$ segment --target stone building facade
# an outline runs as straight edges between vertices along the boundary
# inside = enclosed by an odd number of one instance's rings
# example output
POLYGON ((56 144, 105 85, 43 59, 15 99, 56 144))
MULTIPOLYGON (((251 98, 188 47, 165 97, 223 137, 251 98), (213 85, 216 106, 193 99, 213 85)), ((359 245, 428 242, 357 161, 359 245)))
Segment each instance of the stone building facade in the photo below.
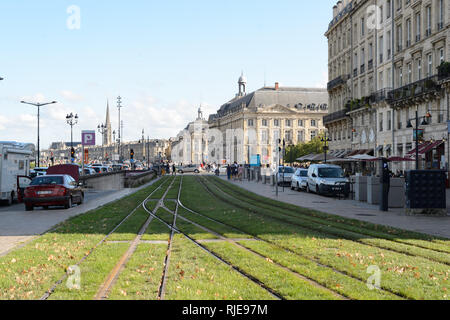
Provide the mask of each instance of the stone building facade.
POLYGON ((328 97, 326 89, 310 88, 280 87, 277 82, 274 87, 264 87, 250 94, 245 93, 246 81, 245 77, 241 76, 239 80, 239 92, 233 99, 221 106, 217 113, 209 117, 209 127, 210 131, 219 133, 222 141, 221 145, 210 146, 209 151, 210 157, 218 160, 223 163, 232 163, 236 161, 241 164, 249 163, 252 157, 259 155, 262 165, 276 165, 278 161, 278 139, 285 140, 287 146, 309 141, 325 129, 323 125, 323 117, 328 114, 328 97))
MULTIPOLYGON (((447 126, 449 103, 447 80, 445 74, 438 75, 438 66, 449 60, 450 12, 450 2, 442 0, 344 0, 337 3, 333 8, 333 18, 325 35, 328 39, 329 47, 329 80, 328 86, 330 114, 323 120, 332 137, 329 149, 360 153, 365 153, 381 157, 408 156, 415 147, 412 126, 415 126, 415 111, 418 110, 421 125, 426 115, 432 115, 426 119, 427 125, 422 127, 424 134, 421 149, 422 167, 445 168, 444 154, 448 154, 448 147, 444 147, 448 139, 447 126)), ((394 165, 395 169, 405 170, 411 168, 411 164, 404 162, 394 165)))

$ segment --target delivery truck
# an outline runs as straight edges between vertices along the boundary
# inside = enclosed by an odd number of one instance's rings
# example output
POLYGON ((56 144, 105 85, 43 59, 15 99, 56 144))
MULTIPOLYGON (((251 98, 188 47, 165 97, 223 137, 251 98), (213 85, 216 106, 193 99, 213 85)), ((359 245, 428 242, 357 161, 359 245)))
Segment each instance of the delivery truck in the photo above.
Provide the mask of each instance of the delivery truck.
POLYGON ((0 201, 10 205, 16 200, 18 199, 17 188, 18 190, 17 181, 17 176, 30 176, 30 163, 35 145, 31 144, 14 142, 4 142, 0 141, 0 201))

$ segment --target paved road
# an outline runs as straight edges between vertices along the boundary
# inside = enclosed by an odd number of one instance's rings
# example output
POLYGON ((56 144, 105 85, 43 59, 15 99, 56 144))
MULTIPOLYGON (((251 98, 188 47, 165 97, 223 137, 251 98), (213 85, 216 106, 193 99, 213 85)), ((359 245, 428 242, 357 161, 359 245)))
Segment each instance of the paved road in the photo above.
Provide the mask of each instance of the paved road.
POLYGON ((85 194, 85 203, 80 206, 75 206, 68 210, 58 208, 47 210, 39 209, 29 212, 25 211, 24 204, 16 204, 10 207, 0 206, 0 256, 4 255, 12 249, 24 243, 29 241, 35 237, 44 233, 60 223, 70 218, 89 211, 121 198, 153 183, 155 181, 136 189, 125 189, 118 191, 95 192, 91 191, 85 194))
MULTIPOLYGON (((301 192, 291 191, 290 188, 285 188, 285 192, 280 192, 277 199, 275 192, 275 187, 255 182, 241 181, 243 182, 231 182, 257 194, 284 202, 296 205, 301 207, 313 209, 331 214, 378 224, 390 226, 404 229, 443 237, 450 238, 450 214, 446 217, 412 216, 405 215, 405 209, 389 209, 389 212, 385 212, 379 211, 378 206, 353 200, 339 200, 335 198, 325 197, 301 192)), ((447 203, 450 207, 450 193, 448 193, 447 199, 447 203)), ((221 178, 226 180, 226 176, 221 178)))

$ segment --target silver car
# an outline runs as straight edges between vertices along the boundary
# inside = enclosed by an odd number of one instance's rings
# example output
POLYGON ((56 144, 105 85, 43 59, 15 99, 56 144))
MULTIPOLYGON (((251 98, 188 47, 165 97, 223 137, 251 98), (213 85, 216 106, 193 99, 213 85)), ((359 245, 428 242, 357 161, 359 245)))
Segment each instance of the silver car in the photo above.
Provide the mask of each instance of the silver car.
POLYGON ((300 191, 301 190, 306 190, 307 183, 308 177, 308 169, 306 169, 300 168, 302 169, 298 169, 292 177, 291 184, 291 189, 294 190, 300 191))
POLYGON ((292 178, 295 172, 293 168, 291 167, 284 166, 280 166, 279 168, 278 175, 278 185, 283 186, 281 185, 286 185, 290 186, 292 178))

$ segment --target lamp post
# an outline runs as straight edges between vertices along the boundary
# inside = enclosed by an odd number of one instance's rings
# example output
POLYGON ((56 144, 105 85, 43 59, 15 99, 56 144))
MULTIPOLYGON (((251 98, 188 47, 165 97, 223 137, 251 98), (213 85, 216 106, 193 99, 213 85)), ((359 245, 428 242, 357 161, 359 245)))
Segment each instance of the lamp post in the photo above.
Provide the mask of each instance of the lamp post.
POLYGON ((103 124, 99 125, 98 126, 98 131, 102 136, 102 157, 105 158, 104 153, 105 152, 104 147, 104 136, 107 131, 107 126, 103 124))
POLYGON ((58 102, 54 101, 46 103, 32 103, 24 101, 21 101, 21 103, 30 105, 35 106, 38 108, 38 112, 37 117, 38 121, 37 132, 38 139, 37 140, 37 167, 40 167, 40 107, 52 104, 56 104, 58 102))
MULTIPOLYGON (((422 120, 421 126, 425 126, 429 123, 425 120, 431 118, 431 115, 428 111, 425 116, 419 117, 418 114, 418 109, 416 109, 415 116, 416 117, 408 120, 407 128, 413 128, 411 121, 415 121, 415 130, 416 158, 416 170, 419 170, 419 119, 423 119, 422 120)), ((414 133, 413 136, 414 138, 414 133)))
POLYGON ((73 164, 74 160, 74 156, 73 158, 74 153, 73 142, 73 126, 77 124, 78 122, 78 115, 76 114, 71 113, 66 116, 66 121, 69 126, 70 124, 71 130, 71 161, 73 164))
POLYGON ((325 131, 325 136, 320 140, 325 144, 323 148, 324 152, 324 159, 325 165, 327 162, 327 156, 328 146, 328 142, 330 142, 332 141, 329 137, 325 131))

